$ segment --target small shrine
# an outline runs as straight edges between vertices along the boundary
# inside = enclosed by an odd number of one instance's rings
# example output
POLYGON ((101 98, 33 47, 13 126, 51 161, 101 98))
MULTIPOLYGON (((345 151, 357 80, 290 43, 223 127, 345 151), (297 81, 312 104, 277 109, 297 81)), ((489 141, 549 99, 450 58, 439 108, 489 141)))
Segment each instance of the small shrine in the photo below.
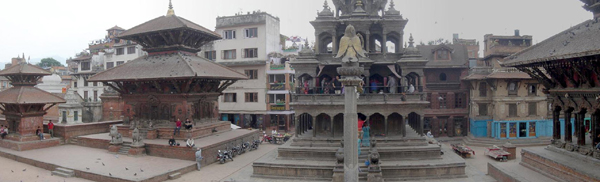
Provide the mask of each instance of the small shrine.
POLYGON ((176 139, 194 138, 211 135, 212 133, 231 130, 229 122, 219 121, 218 106, 218 98, 227 87, 239 80, 247 79, 247 76, 231 69, 198 56, 197 55, 202 45, 215 40, 222 39, 220 35, 186 19, 176 16, 170 3, 169 9, 166 16, 161 16, 127 30, 120 34, 119 39, 132 40, 143 46, 148 55, 135 59, 124 64, 99 73, 89 78, 89 82, 101 82, 105 85, 110 87, 120 94, 125 104, 123 109, 124 125, 119 127, 118 131, 125 137, 130 137, 136 127, 140 135, 148 139, 160 138, 167 139, 174 135, 176 139), (184 129, 179 133, 174 134, 175 122, 178 118, 183 122, 187 119, 193 120, 193 128, 189 132, 184 129))
POLYGON ((60 104, 58 105, 59 111, 59 116, 58 123, 65 124, 75 124, 82 123, 83 119, 82 117, 83 113, 83 106, 81 103, 85 102, 84 101, 79 95, 74 92, 74 89, 68 89, 66 94, 64 98, 66 101, 66 103, 60 104))
POLYGON ((44 76, 51 75, 51 73, 39 67, 23 62, 0 71, 0 76, 6 77, 14 87, 0 92, 0 110, 6 117, 6 123, 2 123, 10 128, 8 134, 4 140, 0 141, 0 147, 8 148, 20 151, 54 146, 59 145, 59 138, 50 138, 50 134, 44 134, 42 140, 35 134, 38 128, 43 130, 43 117, 51 107, 59 103, 65 103, 64 99, 35 87, 40 79, 44 76))

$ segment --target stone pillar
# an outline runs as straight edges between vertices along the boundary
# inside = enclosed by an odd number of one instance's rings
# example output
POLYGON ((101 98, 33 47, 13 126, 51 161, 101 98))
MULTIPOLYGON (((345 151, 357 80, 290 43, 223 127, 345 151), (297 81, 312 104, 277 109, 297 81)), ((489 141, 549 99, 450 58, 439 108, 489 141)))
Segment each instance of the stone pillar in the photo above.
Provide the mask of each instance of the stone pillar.
POLYGON ((419 116, 418 119, 419 134, 422 136, 424 136, 424 118, 423 116, 419 116))
POLYGON ((599 141, 600 143, 600 137, 597 136, 600 134, 600 127, 599 114, 598 112, 594 112, 591 116, 591 128, 592 142, 594 145, 595 146, 599 141))
POLYGON ((384 30, 382 37, 383 41, 381 43, 381 52, 383 53, 387 53, 387 35, 385 31, 384 30))
POLYGON ((586 112, 585 111, 581 111, 576 114, 578 116, 576 117, 578 122, 577 121, 576 130, 580 131, 577 134, 577 144, 580 146, 584 146, 585 144, 585 127, 584 123, 585 115, 586 112))
POLYGON ((407 125, 406 121, 406 117, 402 117, 401 122, 401 127, 402 137, 406 137, 406 123, 407 125))
POLYGON ((319 44, 320 46, 320 41, 319 32, 315 31, 315 41, 313 47, 314 45, 315 50, 314 52, 318 54, 319 52, 320 54, 320 49, 319 44))
POLYGON ((334 120, 335 116, 331 117, 330 127, 331 135, 332 139, 334 136, 334 123, 335 121, 334 120))
POLYGON ((331 31, 330 34, 332 34, 332 52, 333 54, 337 54, 339 45, 337 38, 337 36, 336 31, 331 31))
POLYGON ((386 137, 389 136, 388 133, 388 122, 389 116, 385 117, 387 116, 384 116, 384 120, 385 130, 385 135, 386 137))
POLYGON ((365 40, 365 44, 366 52, 369 53, 370 53, 370 31, 366 31, 365 33, 366 35, 365 40))
POLYGON ((317 126, 316 124, 317 120, 317 116, 312 116, 313 122, 312 120, 312 125, 313 137, 316 137, 317 133, 317 126))
POLYGON ((300 132, 300 120, 301 116, 296 116, 296 120, 294 124, 295 124, 295 132, 296 130, 295 134, 295 137, 298 137, 300 132))
POLYGON ((560 110, 556 110, 556 108, 553 112, 553 138, 554 140, 558 140, 561 139, 560 130, 561 127, 560 122, 560 110))
POLYGON ((565 128, 565 142, 569 142, 568 143, 572 142, 572 132, 571 115, 572 111, 568 110, 565 110, 564 114, 565 128))

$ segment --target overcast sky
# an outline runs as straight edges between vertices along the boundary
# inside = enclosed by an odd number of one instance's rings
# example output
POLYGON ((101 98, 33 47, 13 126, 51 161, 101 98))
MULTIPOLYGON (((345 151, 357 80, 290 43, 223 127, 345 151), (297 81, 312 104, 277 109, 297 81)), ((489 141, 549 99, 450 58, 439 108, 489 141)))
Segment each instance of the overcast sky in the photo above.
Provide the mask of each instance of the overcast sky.
MULTIPOLYGON (((167 13, 168 0, 105 0, 99 1, 65 0, 12 0, 2 2, 2 9, 0 15, 0 35, 4 36, 0 44, 0 69, 14 57, 23 53, 33 61, 46 57, 53 57, 64 63, 66 59, 85 49, 90 41, 103 38, 106 34, 105 30, 116 25, 127 29, 167 13)), ((592 14, 580 7, 584 4, 578 0, 394 0, 397 9, 409 21, 405 30, 405 41, 412 32, 417 43, 421 41, 425 42, 439 38, 452 39, 452 33, 459 33, 461 38, 482 40, 485 34, 512 35, 515 28, 520 30, 522 35, 532 35, 535 43, 539 42, 572 26, 592 18, 592 14)), ((316 18, 316 12, 323 9, 323 0, 173 0, 175 14, 213 30, 215 26, 217 16, 230 16, 236 13, 258 10, 265 11, 280 18, 281 33, 285 35, 306 37, 312 42, 314 38, 314 28, 308 23, 316 18)), ((334 5, 329 1, 329 5, 334 5)))

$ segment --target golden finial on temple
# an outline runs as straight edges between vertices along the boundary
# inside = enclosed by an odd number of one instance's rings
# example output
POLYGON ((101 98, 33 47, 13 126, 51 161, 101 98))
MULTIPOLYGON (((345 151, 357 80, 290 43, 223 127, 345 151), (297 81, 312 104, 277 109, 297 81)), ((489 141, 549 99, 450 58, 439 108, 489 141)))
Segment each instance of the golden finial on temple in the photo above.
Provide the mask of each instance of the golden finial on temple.
POLYGON ((169 9, 167 13, 167 16, 171 16, 175 14, 174 13, 173 7, 171 1, 172 0, 169 0, 169 9))

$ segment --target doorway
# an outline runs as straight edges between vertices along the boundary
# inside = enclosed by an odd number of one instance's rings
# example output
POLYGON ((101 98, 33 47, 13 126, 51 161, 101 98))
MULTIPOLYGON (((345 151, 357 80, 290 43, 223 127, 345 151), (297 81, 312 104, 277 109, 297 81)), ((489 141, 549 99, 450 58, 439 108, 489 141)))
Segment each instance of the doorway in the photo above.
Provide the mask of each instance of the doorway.
POLYGON ((522 123, 524 122, 520 123, 519 124, 519 137, 527 137, 527 126, 526 128, 527 123, 522 123))

